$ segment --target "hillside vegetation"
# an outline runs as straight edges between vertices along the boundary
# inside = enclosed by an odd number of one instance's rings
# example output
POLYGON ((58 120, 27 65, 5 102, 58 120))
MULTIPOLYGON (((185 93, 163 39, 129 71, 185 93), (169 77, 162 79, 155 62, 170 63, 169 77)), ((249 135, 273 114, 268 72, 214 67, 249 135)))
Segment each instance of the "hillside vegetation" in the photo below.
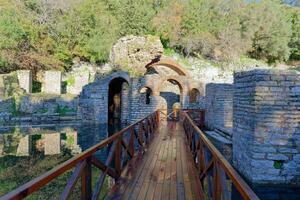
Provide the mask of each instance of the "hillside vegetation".
POLYGON ((270 63, 300 59, 300 9, 283 3, 278 0, 248 1, 242 0, 114 0, 0 0, 0 72, 3 73, 18 69, 31 69, 35 71, 42 69, 51 69, 68 70, 71 66, 74 59, 96 63, 103 63, 107 61, 111 47, 120 37, 127 35, 143 35, 148 34, 160 36, 162 43, 166 49, 171 49, 185 56, 195 56, 218 61, 226 61, 244 57, 249 57, 263 60, 270 63))

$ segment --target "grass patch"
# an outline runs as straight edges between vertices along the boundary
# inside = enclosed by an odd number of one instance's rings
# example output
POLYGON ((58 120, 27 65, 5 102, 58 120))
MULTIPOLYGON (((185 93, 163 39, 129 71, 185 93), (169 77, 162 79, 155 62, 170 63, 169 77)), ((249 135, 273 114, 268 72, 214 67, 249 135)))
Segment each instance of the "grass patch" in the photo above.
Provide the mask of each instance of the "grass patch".
POLYGON ((75 77, 73 76, 69 76, 66 82, 67 86, 73 86, 75 83, 75 77))
POLYGON ((163 54, 163 55, 167 56, 171 56, 175 54, 176 52, 175 53, 174 49, 169 48, 165 48, 163 54))

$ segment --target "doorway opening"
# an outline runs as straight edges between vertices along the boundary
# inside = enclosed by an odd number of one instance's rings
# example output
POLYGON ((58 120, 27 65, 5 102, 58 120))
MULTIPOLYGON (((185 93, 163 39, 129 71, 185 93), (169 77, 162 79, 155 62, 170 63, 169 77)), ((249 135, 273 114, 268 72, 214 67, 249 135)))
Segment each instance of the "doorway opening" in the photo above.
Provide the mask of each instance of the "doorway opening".
POLYGON ((121 125, 122 111, 124 103, 127 103, 121 101, 126 100, 128 101, 128 99, 124 98, 124 94, 122 93, 125 93, 124 86, 128 86, 128 82, 123 78, 119 77, 112 80, 111 81, 109 85, 108 100, 108 124, 117 127, 121 125))
POLYGON ((168 114, 172 112, 172 107, 175 103, 179 103, 182 104, 182 87, 178 81, 171 79, 166 81, 163 84, 163 86, 160 91, 160 96, 164 98, 165 99, 167 104, 165 109, 167 109, 167 112, 168 114))

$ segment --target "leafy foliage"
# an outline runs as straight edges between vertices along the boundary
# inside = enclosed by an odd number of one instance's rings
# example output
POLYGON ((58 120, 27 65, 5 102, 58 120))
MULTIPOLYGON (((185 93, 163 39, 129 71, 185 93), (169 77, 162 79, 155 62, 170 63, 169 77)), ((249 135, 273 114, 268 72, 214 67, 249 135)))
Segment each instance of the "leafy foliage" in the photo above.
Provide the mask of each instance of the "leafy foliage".
MULTIPOLYGON (((100 0, 1 0, 0 5, 0 72, 7 72, 17 69, 31 69, 35 71, 42 69, 49 69, 68 70, 74 59, 88 61, 95 63, 102 63, 108 60, 110 49, 117 39, 125 35, 141 35, 150 34, 159 36, 164 46, 181 52, 186 55, 202 56, 217 60, 229 60, 243 56, 249 56, 271 62, 300 59, 300 19, 299 8, 284 4, 278 0, 251 1, 237 0, 230 1, 224 0, 100 0)), ((298 1, 288 1, 293 5, 298 5, 298 1)))

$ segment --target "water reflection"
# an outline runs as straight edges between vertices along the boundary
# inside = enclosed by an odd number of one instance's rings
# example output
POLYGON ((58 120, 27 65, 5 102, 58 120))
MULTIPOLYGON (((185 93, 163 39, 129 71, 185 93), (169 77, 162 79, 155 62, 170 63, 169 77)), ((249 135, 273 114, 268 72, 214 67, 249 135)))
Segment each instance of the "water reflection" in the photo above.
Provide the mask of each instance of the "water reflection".
MULTIPOLYGON (((0 197, 10 191, 40 175, 46 172, 75 155, 98 143, 122 128, 124 125, 114 125, 114 128, 104 124, 93 125, 89 124, 67 124, 63 125, 59 124, 51 124, 42 126, 34 125, 27 125, 7 127, 0 127, 0 197)), ((33 195, 37 195, 31 199, 49 199, 49 192, 53 195, 59 195, 59 192, 64 186, 68 175, 64 174, 61 179, 53 185, 45 188, 33 194, 33 195)), ((106 159, 108 151, 108 147, 96 152, 95 156, 103 161, 106 159)))
POLYGON ((80 153, 95 144, 106 138, 121 129, 122 125, 114 126, 113 127, 103 124, 95 125, 75 124, 73 125, 68 125, 64 126, 60 125, 49 125, 45 127, 41 126, 4 127, 0 128, 0 156, 31 156, 36 154, 53 155, 59 154, 63 151, 69 151, 72 155, 80 153))

